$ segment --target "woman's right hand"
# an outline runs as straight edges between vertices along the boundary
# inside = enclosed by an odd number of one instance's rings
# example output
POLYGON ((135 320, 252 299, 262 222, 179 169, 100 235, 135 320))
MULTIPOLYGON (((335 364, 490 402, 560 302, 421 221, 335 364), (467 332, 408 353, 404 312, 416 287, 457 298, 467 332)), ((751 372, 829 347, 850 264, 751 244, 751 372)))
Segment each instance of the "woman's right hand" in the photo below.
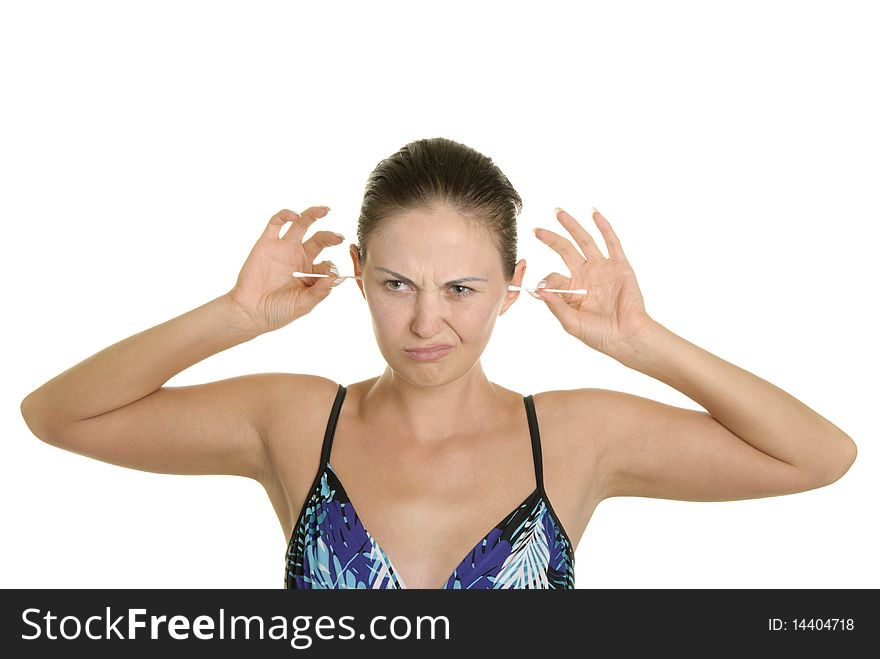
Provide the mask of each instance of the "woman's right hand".
POLYGON ((309 312, 328 295, 334 284, 334 277, 322 278, 303 278, 291 276, 294 271, 334 275, 332 262, 328 261, 312 264, 324 247, 340 244, 345 238, 330 231, 318 231, 303 243, 303 237, 310 225, 329 211, 327 206, 312 206, 300 214, 284 209, 272 216, 263 234, 256 242, 238 276, 237 283, 228 294, 242 309, 260 333, 276 330, 309 312), (279 237, 280 230, 288 221, 292 224, 283 236, 279 237))

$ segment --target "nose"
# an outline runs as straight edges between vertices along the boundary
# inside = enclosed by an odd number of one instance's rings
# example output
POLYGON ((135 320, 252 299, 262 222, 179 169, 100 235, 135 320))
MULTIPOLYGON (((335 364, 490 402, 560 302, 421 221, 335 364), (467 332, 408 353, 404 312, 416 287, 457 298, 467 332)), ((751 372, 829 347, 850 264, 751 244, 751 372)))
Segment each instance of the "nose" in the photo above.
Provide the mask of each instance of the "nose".
POLYGON ((417 297, 413 310, 414 315, 411 328, 414 333, 422 337, 429 338, 437 335, 445 322, 444 318, 447 310, 446 305, 439 295, 421 293, 417 297))

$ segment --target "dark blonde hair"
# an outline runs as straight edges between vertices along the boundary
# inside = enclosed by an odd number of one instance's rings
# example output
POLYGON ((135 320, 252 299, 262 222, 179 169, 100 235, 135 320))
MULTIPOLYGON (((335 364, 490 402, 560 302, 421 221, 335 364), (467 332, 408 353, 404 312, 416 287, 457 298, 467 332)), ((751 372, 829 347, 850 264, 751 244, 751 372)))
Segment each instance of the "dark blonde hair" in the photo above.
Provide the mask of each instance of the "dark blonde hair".
POLYGON ((380 226, 382 221, 406 211, 447 206, 469 221, 483 226, 488 229, 501 258, 504 275, 509 281, 513 276, 516 260, 517 229, 516 219, 522 209, 521 197, 492 159, 465 145, 447 138, 435 137, 410 142, 392 155, 380 161, 368 178, 358 221, 358 260, 362 267, 365 261, 370 237, 380 226))

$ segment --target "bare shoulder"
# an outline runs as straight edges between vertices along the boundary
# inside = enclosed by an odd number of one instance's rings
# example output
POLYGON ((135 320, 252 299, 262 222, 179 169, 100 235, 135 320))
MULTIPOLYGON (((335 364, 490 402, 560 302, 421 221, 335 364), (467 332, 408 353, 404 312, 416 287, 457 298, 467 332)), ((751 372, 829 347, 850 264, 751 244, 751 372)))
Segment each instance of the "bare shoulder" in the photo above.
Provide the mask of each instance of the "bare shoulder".
POLYGON ((319 460, 324 429, 339 385, 328 378, 309 374, 273 373, 266 376, 262 394, 265 398, 261 429, 267 457, 267 466, 260 481, 266 491, 281 524, 285 536, 289 534, 294 522, 293 517, 300 502, 306 498, 308 486, 314 476, 314 471, 319 460))
POLYGON ((564 436, 570 438, 573 444, 583 446, 585 437, 590 437, 594 446, 601 436, 601 432, 587 433, 588 430, 600 430, 609 423, 609 419, 613 416, 612 409, 625 394, 616 391, 594 388, 582 388, 565 390, 553 390, 535 393, 533 397, 537 414, 542 423, 553 423, 564 436))
POLYGON ((607 497, 610 491, 608 484, 610 478, 608 452, 622 415, 626 415, 628 422, 636 426, 649 421, 650 408, 630 404, 639 397, 622 392, 599 388, 579 388, 564 390, 553 390, 536 393, 533 397, 541 429, 542 443, 548 468, 553 469, 554 462, 562 476, 561 480, 581 484, 580 492, 569 492, 569 497, 583 497, 583 506, 595 504, 607 497))
POLYGON ((541 399, 549 413, 565 430, 560 436, 566 452, 580 463, 590 451, 594 466, 598 500, 618 496, 629 496, 692 501, 729 501, 782 495, 808 490, 827 484, 840 475, 816 474, 789 464, 762 451, 740 438, 706 411, 671 405, 637 395, 603 389, 578 389, 564 392, 549 392, 535 397, 537 407, 541 399))
POLYGON ((604 428, 607 422, 607 411, 603 405, 602 389, 572 389, 568 390, 553 390, 534 393, 533 399, 540 432, 546 485, 549 495, 560 502, 557 507, 564 508, 566 500, 571 502, 572 515, 579 520, 601 500, 601 488, 603 480, 601 457, 603 450, 604 428))
POLYGON ((311 374, 285 373, 278 372, 262 374, 267 377, 267 391, 270 395, 272 404, 285 406, 293 404, 308 405, 312 403, 318 403, 323 400, 329 395, 334 396, 338 388, 339 384, 325 377, 311 374))
POLYGON ((279 448, 277 442, 304 434, 309 434, 316 423, 325 423, 328 412, 340 385, 332 380, 318 375, 289 373, 270 373, 262 392, 266 397, 266 404, 264 416, 264 437, 270 450, 279 448))

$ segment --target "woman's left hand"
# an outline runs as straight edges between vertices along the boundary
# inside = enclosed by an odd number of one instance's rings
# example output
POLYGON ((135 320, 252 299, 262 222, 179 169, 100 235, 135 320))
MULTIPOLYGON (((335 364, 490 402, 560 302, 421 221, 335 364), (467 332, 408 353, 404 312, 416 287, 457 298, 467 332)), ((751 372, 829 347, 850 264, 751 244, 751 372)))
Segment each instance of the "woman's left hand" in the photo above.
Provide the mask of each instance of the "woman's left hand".
POLYGON ((639 334, 655 322, 645 311, 643 298, 634 273, 610 224, 595 208, 593 218, 605 241, 609 255, 606 259, 588 232, 567 212, 558 208, 557 219, 571 235, 583 252, 578 251, 567 238, 550 230, 540 228, 535 231, 537 237, 559 254, 571 272, 570 278, 555 272, 546 277, 546 288, 574 290, 587 288, 588 294, 551 293, 540 291, 540 295, 566 331, 591 347, 615 358, 627 348, 639 334))

